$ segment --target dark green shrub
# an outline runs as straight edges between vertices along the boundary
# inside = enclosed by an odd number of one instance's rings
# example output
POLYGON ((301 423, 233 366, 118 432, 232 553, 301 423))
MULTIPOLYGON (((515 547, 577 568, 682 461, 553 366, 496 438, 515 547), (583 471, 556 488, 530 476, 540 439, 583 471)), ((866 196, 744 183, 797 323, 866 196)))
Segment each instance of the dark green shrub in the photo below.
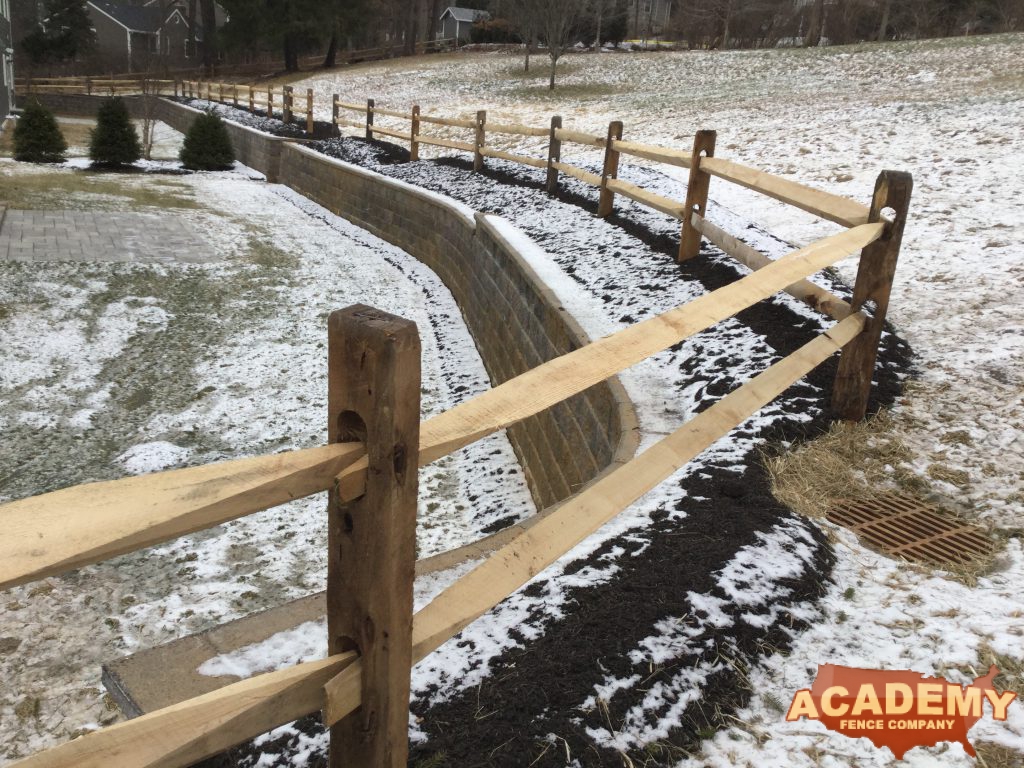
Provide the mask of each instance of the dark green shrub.
POLYGON ((14 146, 14 156, 16 160, 37 163, 54 163, 63 161, 67 144, 52 113, 44 107, 37 100, 33 99, 26 106, 22 115, 15 125, 13 136, 14 146))
POLYGON ((226 128, 220 116, 211 110, 196 117, 186 135, 179 157, 184 167, 193 170, 227 170, 234 166, 234 151, 226 128))
POLYGON ((92 131, 89 154, 95 165, 114 166, 129 165, 140 159, 142 153, 139 138, 123 100, 117 97, 104 99, 97 115, 97 127, 92 131))

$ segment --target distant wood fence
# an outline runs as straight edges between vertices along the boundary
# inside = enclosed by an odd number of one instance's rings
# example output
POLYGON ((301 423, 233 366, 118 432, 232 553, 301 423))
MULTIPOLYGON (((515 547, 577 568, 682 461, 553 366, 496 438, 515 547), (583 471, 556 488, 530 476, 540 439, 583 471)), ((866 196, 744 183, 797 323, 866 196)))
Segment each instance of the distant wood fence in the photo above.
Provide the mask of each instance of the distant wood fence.
MULTIPOLYGON (((69 488, 1 505, 0 590, 154 545, 322 491, 328 491, 328 658, 253 677, 190 700, 90 734, 15 764, 34 768, 187 766, 311 712, 321 711, 331 730, 331 766, 406 766, 410 668, 840 350, 832 407, 845 419, 864 416, 913 185, 908 173, 882 172, 869 207, 714 157, 715 132, 699 131, 689 153, 623 140, 621 123, 612 123, 606 137, 565 130, 556 116, 544 131, 549 138, 547 159, 521 157, 527 165, 547 169, 550 189, 561 172, 600 188, 602 216, 609 214, 618 193, 682 220, 681 259, 696 256, 703 235, 756 271, 726 286, 549 361, 439 415, 419 422, 420 348, 413 323, 360 305, 331 315, 328 332, 328 411, 329 445, 69 488), (415 614, 412 601, 418 468, 546 409, 786 289, 839 321, 822 334, 736 389, 647 450, 602 477, 496 551, 415 614), (703 219, 711 175, 737 183, 844 225, 847 229, 772 261, 703 219), (690 170, 686 201, 673 201, 615 179, 622 154, 678 165, 690 170), (861 252, 852 300, 848 303, 805 280, 857 251, 861 252), (605 148, 605 163, 600 177, 562 162, 564 143, 605 148)), ((471 152, 480 168, 487 157, 518 158, 486 147, 486 132, 541 136, 540 128, 487 124, 483 112, 470 121, 342 103, 334 98, 335 124, 344 125, 341 110, 366 110, 360 130, 395 137, 372 122, 376 114, 410 121, 412 128, 398 138, 471 152), (472 130, 472 141, 443 143, 417 132, 423 122, 472 130)))
MULTIPOLYGON (((221 77, 262 77, 285 71, 285 61, 268 57, 253 61, 223 65, 216 67, 217 74, 221 77)), ((137 82, 141 80, 164 80, 169 83, 174 81, 168 78, 201 77, 202 66, 176 68, 160 68, 144 72, 110 74, 93 78, 98 81, 104 79, 121 83, 137 82)), ((352 50, 337 50, 335 66, 400 57, 405 55, 404 44, 352 50)), ((25 95, 36 87, 45 87, 49 83, 64 85, 89 79, 83 76, 39 77, 16 77, 15 82, 16 95, 25 95)), ((416 55, 453 51, 457 46, 456 39, 446 39, 416 43, 416 55)), ((299 69, 304 71, 323 70, 324 54, 299 57, 298 62, 299 69)))
MULTIPOLYGON (((379 107, 373 98, 363 103, 344 102, 335 94, 331 99, 331 123, 336 134, 342 129, 355 129, 368 139, 383 137, 409 143, 411 161, 418 161, 420 144, 471 154, 475 170, 482 170, 490 157, 546 171, 546 191, 555 193, 561 173, 599 189, 598 216, 607 217, 614 211, 615 196, 620 195, 681 221, 680 262, 697 255, 702 236, 752 270, 760 269, 770 262, 769 257, 705 219, 711 176, 719 177, 849 228, 869 221, 870 206, 725 159, 715 157, 716 134, 712 131, 698 131, 691 149, 682 150, 623 139, 623 123, 612 121, 605 136, 564 129, 561 116, 553 116, 548 127, 488 121, 486 110, 478 111, 473 119, 426 114, 415 104, 408 111, 379 107), (617 178, 622 155, 690 170, 685 201, 670 198, 617 178), (501 150, 487 141, 489 136, 547 137, 547 147, 539 157, 501 150), (605 150, 602 173, 597 174, 566 161, 562 154, 571 144, 605 150), (423 131, 425 125, 465 131, 465 140, 456 140, 423 131), (390 119, 390 124, 382 125, 378 118, 390 119), (396 128, 395 121, 408 125, 396 128)), ((313 89, 297 97, 291 86, 261 88, 257 86, 182 80, 174 89, 184 97, 207 99, 274 116, 277 109, 286 124, 293 124, 300 115, 308 136, 315 132, 313 89)), ((809 281, 802 280, 785 289, 788 293, 837 320, 850 313, 850 304, 809 281)))

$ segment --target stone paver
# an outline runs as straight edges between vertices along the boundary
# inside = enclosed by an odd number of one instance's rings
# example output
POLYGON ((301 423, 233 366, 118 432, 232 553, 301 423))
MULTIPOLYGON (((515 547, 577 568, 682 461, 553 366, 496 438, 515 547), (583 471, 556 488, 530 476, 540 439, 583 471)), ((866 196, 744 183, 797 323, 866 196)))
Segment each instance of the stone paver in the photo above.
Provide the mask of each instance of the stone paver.
POLYGON ((220 259, 211 245, 197 234, 193 224, 181 214, 166 213, 154 214, 69 211, 7 210, 0 233, 0 260, 31 261, 86 261, 158 263, 182 262, 189 263, 203 263, 220 259))

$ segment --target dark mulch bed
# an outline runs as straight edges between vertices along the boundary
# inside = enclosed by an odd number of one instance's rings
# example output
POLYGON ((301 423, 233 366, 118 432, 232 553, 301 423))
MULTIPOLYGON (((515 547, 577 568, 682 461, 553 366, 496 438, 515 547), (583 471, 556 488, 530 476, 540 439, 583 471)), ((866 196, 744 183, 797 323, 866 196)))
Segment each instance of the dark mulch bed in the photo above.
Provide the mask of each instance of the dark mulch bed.
MULTIPOLYGON (((729 716, 749 700, 744 671, 766 653, 784 652, 803 625, 788 609, 818 598, 829 582, 834 556, 820 529, 781 506, 771 495, 769 480, 759 457, 749 454, 740 474, 729 467, 710 465, 682 480, 674 508, 659 509, 647 531, 610 540, 598 552, 571 565, 570 572, 602 563, 601 557, 622 548, 615 561, 620 568, 606 584, 569 588, 571 612, 565 619, 542 621, 543 599, 537 600, 537 617, 544 630, 537 640, 520 636, 521 646, 491 661, 491 673, 480 686, 428 707, 422 696, 412 708, 429 740, 412 748, 411 766, 563 766, 575 759, 583 766, 623 765, 618 752, 598 747, 586 731, 618 723, 651 687, 670 682, 681 671, 726 658, 704 682, 700 697, 688 705, 674 728, 663 738, 629 754, 636 765, 671 765, 715 730, 730 723, 729 716), (725 596, 714 574, 729 563, 743 546, 756 544, 759 534, 787 525, 804 532, 815 551, 802 576, 780 582, 790 592, 772 603, 779 613, 768 626, 757 627, 739 618, 745 609, 731 602, 724 610, 734 621, 722 630, 701 622, 702 632, 689 645, 701 650, 680 655, 660 667, 634 663, 628 656, 667 617, 707 616, 688 603, 688 592, 725 596), (645 677, 632 693, 612 696, 606 712, 579 706, 603 680, 645 677)), ((391 144, 350 139, 328 141, 318 147, 324 152, 459 198, 473 206, 513 218, 517 206, 542 205, 537 179, 502 166, 472 177, 469 164, 458 159, 403 165, 409 153, 391 144)), ((611 221, 657 253, 650 265, 653 282, 666 279, 697 280, 709 291, 736 279, 736 272, 710 258, 696 258, 682 265, 674 263, 678 240, 629 213, 611 221)), ((791 399, 794 419, 782 418, 760 435, 772 446, 821 433, 830 423, 827 401, 837 362, 833 359, 813 372, 806 382, 796 384, 780 400, 791 399), (821 409, 810 422, 795 418, 799 403, 812 402, 821 409)), ((762 302, 738 315, 738 319, 782 355, 793 351, 819 333, 819 326, 776 302, 762 302)), ((871 404, 872 410, 892 403, 901 391, 901 377, 911 371, 911 349, 890 330, 884 339, 871 404)), ((254 748, 245 746, 234 755, 242 765, 287 766, 297 738, 287 735, 254 748)), ((576 186, 568 183, 557 199, 593 213, 594 202, 576 186)), ((705 408, 735 385, 725 378, 709 384, 699 408, 705 408)), ((298 723, 304 733, 316 733, 321 728, 314 717, 298 723)), ((698 379, 689 376, 686 359, 679 364, 683 384, 698 379)), ((312 755, 305 765, 326 766, 323 755, 312 755)), ((542 599, 544 584, 530 586, 542 599)), ((544 247, 557 244, 555 233, 544 247)))

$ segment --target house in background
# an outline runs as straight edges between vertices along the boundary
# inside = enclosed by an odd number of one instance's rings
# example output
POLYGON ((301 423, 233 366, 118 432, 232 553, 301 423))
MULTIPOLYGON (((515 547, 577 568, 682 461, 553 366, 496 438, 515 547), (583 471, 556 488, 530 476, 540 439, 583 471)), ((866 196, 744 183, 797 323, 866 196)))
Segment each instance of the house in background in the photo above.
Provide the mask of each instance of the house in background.
POLYGON ((13 45, 11 19, 10 0, 0 0, 0 131, 6 117, 12 111, 14 104, 13 45))
MULTIPOLYGON (((109 0, 88 0, 86 6, 96 34, 98 55, 109 62, 110 67, 118 70, 143 71, 158 65, 177 65, 185 67, 195 63, 197 56, 196 48, 202 44, 203 30, 200 17, 194 18, 195 30, 190 23, 188 5, 184 0, 150 0, 144 3, 113 2, 109 0)), ((219 27, 227 20, 227 14, 217 5, 217 22, 219 27)))
POLYGON ((472 26, 477 21, 490 19, 490 14, 485 11, 470 8, 452 7, 447 7, 439 18, 440 23, 438 31, 438 39, 455 39, 459 43, 464 43, 470 40, 472 26))

